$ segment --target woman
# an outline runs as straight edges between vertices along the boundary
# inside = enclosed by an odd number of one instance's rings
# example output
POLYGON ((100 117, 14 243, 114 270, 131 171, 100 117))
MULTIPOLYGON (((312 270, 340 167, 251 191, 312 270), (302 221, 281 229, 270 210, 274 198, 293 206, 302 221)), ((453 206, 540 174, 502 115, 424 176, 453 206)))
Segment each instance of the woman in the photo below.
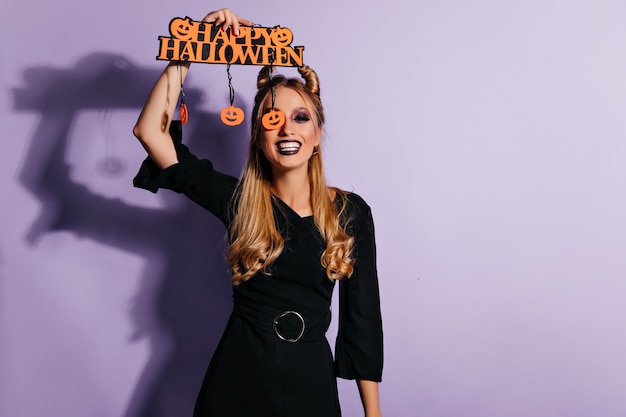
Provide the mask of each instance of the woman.
MULTIPOLYGON (((331 417, 341 415, 337 394, 336 377, 356 379, 367 417, 381 416, 378 387, 382 372, 382 332, 375 255, 374 229, 369 207, 358 195, 325 186, 320 145, 324 118, 316 73, 306 66, 298 69, 304 81, 271 75, 268 67, 260 71, 251 124, 252 130, 247 163, 241 180, 216 172, 208 160, 199 160, 181 143, 180 123, 171 123, 181 85, 189 69, 189 63, 170 63, 157 81, 138 120, 134 133, 149 154, 135 179, 135 185, 155 192, 160 188, 167 188, 186 195, 218 217, 226 226, 229 238, 229 262, 232 272, 234 308, 222 338, 211 361, 196 404, 195 416, 331 417), (335 281, 339 281, 339 325, 334 362, 325 334, 330 321, 330 303, 335 281), (285 114, 285 123, 278 129, 266 130, 261 123, 262 116, 273 109, 280 110, 285 114)), ((252 25, 226 8, 208 14, 203 20, 238 33, 240 25, 252 25)))

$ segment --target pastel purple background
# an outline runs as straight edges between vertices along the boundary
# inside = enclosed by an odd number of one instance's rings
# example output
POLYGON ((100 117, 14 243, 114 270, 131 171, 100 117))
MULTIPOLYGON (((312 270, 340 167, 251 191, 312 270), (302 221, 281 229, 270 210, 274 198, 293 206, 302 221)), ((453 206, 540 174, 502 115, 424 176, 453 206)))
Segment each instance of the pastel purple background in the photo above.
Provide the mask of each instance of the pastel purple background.
MULTIPOLYGON (((306 45, 305 60, 319 72, 328 119, 325 154, 330 182, 361 194, 372 206, 376 222, 387 359, 381 393, 385 416, 464 417, 626 417, 626 220, 626 3, 619 1, 389 1, 376 3, 320 0, 316 2, 240 1, 230 7, 264 26, 283 25, 293 29, 296 45, 306 45)), ((131 179, 144 153, 130 133, 146 94, 163 65, 155 60, 158 35, 165 35, 171 17, 189 15, 198 19, 218 5, 140 0, 95 2, 65 0, 49 2, 3 2, 0 8, 1 207, 0 226, 0 415, 22 417, 114 416, 137 417, 188 416, 202 376, 229 311, 229 289, 222 255, 222 228, 199 209, 170 193, 151 194, 131 188, 131 179), (103 170, 99 164, 105 158, 123 165, 119 171, 103 170)), ((213 156, 219 168, 238 174, 248 129, 222 128, 214 114, 229 101, 225 67, 194 65, 187 87, 194 99, 187 139, 202 155, 213 156)), ((250 103, 257 68, 232 68, 238 104, 250 103)), ((340 384, 344 415, 361 415, 358 395, 352 381, 340 384)))

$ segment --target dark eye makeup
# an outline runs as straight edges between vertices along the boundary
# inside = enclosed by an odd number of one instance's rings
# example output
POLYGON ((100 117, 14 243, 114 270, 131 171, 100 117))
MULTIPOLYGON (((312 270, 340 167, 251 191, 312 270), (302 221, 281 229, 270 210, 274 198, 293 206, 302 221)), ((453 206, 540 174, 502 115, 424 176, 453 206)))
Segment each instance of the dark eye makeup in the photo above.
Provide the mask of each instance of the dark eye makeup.
POLYGON ((308 122, 311 118, 308 112, 303 110, 299 110, 301 111, 297 111, 293 116, 293 119, 295 122, 302 123, 308 122))

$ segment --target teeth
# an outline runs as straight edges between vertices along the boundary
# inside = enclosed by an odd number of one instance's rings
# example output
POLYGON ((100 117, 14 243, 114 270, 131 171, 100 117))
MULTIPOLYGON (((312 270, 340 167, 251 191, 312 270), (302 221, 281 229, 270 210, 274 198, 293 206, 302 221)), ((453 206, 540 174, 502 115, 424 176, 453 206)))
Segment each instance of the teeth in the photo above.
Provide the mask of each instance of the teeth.
POLYGON ((298 142, 294 141, 282 141, 276 144, 279 152, 282 154, 290 154, 297 153, 302 145, 298 142))

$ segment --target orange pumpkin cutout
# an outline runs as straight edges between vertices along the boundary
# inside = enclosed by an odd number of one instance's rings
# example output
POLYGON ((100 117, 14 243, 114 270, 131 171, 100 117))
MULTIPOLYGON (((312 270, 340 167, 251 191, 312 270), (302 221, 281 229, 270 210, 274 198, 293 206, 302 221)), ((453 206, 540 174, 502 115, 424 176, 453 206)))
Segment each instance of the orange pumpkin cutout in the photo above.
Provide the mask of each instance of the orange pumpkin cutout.
POLYGON ((186 104, 182 103, 180 107, 180 120, 183 125, 187 124, 188 120, 188 110, 186 104))
POLYGON ((188 17, 184 19, 180 18, 176 18, 171 21, 169 30, 171 35, 175 38, 185 41, 193 41, 197 40, 198 31, 197 22, 188 17))
POLYGON ((278 46, 286 46, 290 44, 293 40, 293 34, 290 29, 286 28, 275 27, 272 30, 270 35, 273 45, 278 46))
POLYGON ((220 115, 221 120, 225 125, 232 126, 236 126, 242 123, 244 119, 244 113, 242 109, 235 107, 231 105, 231 106, 222 109, 220 115))
POLYGON ((262 120, 262 124, 266 130, 274 130, 280 128, 285 122, 285 114, 280 110, 273 109, 263 115, 262 120))

